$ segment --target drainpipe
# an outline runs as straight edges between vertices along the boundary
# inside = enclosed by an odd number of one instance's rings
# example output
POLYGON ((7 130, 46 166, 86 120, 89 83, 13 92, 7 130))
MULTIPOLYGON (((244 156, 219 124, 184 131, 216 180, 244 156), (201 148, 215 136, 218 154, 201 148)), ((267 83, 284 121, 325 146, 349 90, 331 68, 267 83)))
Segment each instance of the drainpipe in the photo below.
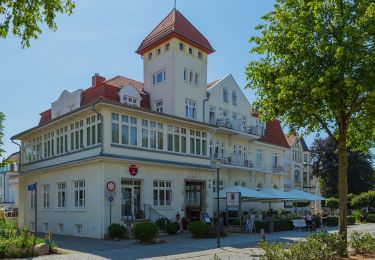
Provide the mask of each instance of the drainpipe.
POLYGON ((210 94, 208 91, 206 94, 206 97, 203 101, 203 121, 205 124, 205 103, 209 100, 210 96, 210 94))
POLYGON ((98 115, 99 115, 101 122, 101 144, 100 157, 103 153, 104 149, 104 138, 103 140, 104 134, 104 124, 103 115, 100 113, 95 109, 95 104, 97 103, 93 103, 91 106, 91 109, 98 115))

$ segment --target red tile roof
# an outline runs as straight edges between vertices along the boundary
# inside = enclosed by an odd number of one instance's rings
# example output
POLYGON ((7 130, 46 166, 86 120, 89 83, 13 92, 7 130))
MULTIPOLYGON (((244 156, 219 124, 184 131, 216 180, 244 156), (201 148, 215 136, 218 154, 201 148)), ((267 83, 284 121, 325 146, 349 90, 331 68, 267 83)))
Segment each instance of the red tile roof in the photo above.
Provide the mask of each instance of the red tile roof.
POLYGON ((208 83, 207 85, 207 89, 209 89, 215 85, 216 83, 220 81, 220 79, 216 80, 213 81, 208 83))
POLYGON ((294 134, 290 134, 292 135, 286 136, 286 139, 290 147, 294 144, 295 140, 299 137, 294 134))
POLYGON ((138 48, 136 52, 137 53, 142 55, 149 50, 163 42, 173 37, 179 38, 201 49, 209 54, 215 51, 207 39, 177 10, 173 9, 155 28, 142 42, 138 48))
MULTIPOLYGON (((148 94, 143 91, 143 83, 138 81, 121 76, 116 76, 116 77, 102 82, 96 86, 92 86, 88 88, 82 92, 81 101, 81 106, 88 104, 95 101, 99 99, 111 100, 112 101, 120 102, 118 94, 119 91, 122 86, 126 86, 130 84, 136 88, 139 92, 142 98, 141 103, 140 102, 141 107, 146 109, 150 109, 150 102, 148 94)), ((51 109, 50 109, 40 113, 41 119, 40 117, 39 126, 48 123, 52 118, 51 113, 51 109)))
POLYGON ((271 120, 273 121, 268 121, 266 124, 266 132, 264 137, 263 135, 260 139, 261 142, 267 143, 279 146, 286 148, 290 148, 284 134, 279 120, 271 120))

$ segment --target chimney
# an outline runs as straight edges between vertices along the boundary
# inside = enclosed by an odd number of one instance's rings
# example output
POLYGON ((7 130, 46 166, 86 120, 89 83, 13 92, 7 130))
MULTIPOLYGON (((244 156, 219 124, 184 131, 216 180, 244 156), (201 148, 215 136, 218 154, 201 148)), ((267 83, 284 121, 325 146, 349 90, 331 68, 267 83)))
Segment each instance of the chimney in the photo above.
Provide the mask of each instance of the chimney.
POLYGON ((95 74, 92 78, 92 87, 96 87, 106 80, 107 79, 99 75, 99 73, 95 73, 95 74))

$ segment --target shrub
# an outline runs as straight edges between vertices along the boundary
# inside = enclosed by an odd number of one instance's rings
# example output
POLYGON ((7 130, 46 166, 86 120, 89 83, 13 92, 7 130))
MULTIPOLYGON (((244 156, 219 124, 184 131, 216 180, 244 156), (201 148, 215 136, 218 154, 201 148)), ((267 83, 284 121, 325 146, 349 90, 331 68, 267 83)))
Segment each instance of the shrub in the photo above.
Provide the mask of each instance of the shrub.
POLYGON ((351 201, 352 208, 359 209, 366 207, 375 207, 375 190, 370 190, 372 191, 365 192, 353 197, 351 201))
POLYGON ((327 225, 331 227, 335 227, 338 226, 338 220, 339 220, 337 216, 331 216, 327 218, 327 225))
POLYGON ((313 233, 307 237, 306 241, 298 241, 294 243, 290 244, 286 244, 286 248, 282 243, 270 243, 263 241, 258 244, 258 247, 263 250, 263 254, 260 259, 275 260, 299 260, 312 259, 319 260, 334 259, 335 257, 344 255, 346 252, 346 242, 341 236, 336 233, 330 234, 319 232, 316 233, 313 233))
POLYGON ((278 219, 274 221, 274 231, 284 231, 293 230, 293 224, 291 219, 278 219))
POLYGON ((316 224, 318 228, 320 226, 320 222, 321 220, 320 216, 316 215, 313 216, 313 220, 316 224))
POLYGON ((137 223, 134 227, 134 232, 135 238, 141 241, 141 242, 148 243, 152 242, 158 233, 159 229, 157 225, 153 223, 137 223))
POLYGON ((356 219, 355 216, 347 216, 347 221, 348 225, 354 225, 356 223, 356 219))
POLYGON ((330 197, 325 200, 325 206, 329 208, 330 208, 331 212, 332 215, 332 209, 337 209, 339 206, 339 199, 334 197, 330 197))
POLYGON ((259 233, 261 232, 259 231, 263 228, 265 232, 269 232, 268 231, 269 226, 268 221, 262 220, 258 220, 254 222, 256 232, 259 233))
POLYGON ((111 224, 108 228, 108 233, 109 237, 113 239, 114 238, 125 238, 127 235, 127 231, 126 227, 120 224, 114 223, 115 224, 111 224))
POLYGON ((171 222, 173 223, 168 223, 166 227, 166 231, 167 233, 172 235, 173 234, 177 234, 180 229, 180 224, 177 222, 171 222))
POLYGON ((363 253, 367 253, 374 252, 375 250, 375 237, 372 235, 368 233, 363 233, 355 231, 354 231, 349 234, 349 239, 350 237, 349 243, 350 247, 354 250, 355 254, 363 253))
POLYGON ((155 223, 159 228, 161 230, 166 231, 166 224, 167 226, 170 222, 169 219, 165 218, 161 218, 157 220, 156 219, 155 223))
POLYGON ((192 234, 194 238, 206 238, 208 235, 208 226, 204 223, 201 221, 194 221, 189 224, 189 230, 192 234))
POLYGON ((366 222, 373 223, 375 223, 375 214, 368 214, 366 217, 366 222))

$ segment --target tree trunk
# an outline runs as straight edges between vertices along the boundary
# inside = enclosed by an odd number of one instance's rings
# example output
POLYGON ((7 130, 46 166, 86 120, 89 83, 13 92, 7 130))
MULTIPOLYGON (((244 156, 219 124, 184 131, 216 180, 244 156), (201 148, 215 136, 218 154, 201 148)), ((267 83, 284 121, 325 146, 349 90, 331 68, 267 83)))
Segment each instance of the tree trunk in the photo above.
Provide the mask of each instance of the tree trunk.
POLYGON ((348 168, 348 160, 346 138, 346 131, 340 131, 338 139, 338 160, 339 168, 338 166, 339 175, 338 181, 339 199, 340 203, 339 204, 339 233, 346 242, 347 240, 347 204, 348 182, 347 172, 348 168))

